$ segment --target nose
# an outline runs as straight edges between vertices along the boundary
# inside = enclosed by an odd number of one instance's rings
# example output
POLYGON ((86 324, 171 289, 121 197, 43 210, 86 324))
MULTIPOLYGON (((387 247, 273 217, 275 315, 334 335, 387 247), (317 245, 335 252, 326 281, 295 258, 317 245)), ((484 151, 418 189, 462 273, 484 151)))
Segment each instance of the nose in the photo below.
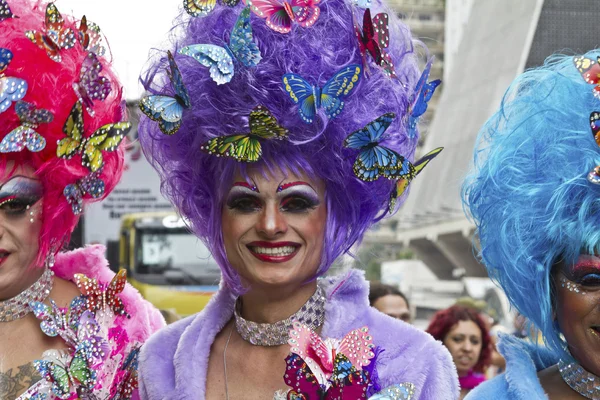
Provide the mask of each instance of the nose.
POLYGON ((258 232, 267 238, 275 238, 287 232, 288 226, 285 217, 277 204, 267 204, 262 211, 257 222, 256 228, 258 232))
POLYGON ((473 351, 473 345, 469 340, 465 340, 463 343, 462 350, 466 352, 470 352, 473 351))

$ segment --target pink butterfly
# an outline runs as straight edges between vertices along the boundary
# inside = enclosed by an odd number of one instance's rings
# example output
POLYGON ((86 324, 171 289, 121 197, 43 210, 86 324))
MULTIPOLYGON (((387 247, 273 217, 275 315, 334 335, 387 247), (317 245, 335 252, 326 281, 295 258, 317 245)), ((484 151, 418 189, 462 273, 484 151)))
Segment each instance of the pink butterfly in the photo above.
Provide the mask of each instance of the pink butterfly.
POLYGON ((339 354, 344 355, 355 368, 362 369, 363 366, 368 365, 374 356, 373 349, 373 338, 369 335, 367 326, 352 331, 346 335, 343 339, 339 340, 329 338, 324 340, 306 326, 296 322, 290 332, 290 338, 288 342, 291 347, 291 352, 300 356, 309 366, 318 381, 326 380, 330 379, 334 369, 336 358, 339 354))
POLYGON ((266 23, 268 27, 277 32, 284 33, 290 33, 293 21, 305 28, 311 27, 318 20, 320 13, 320 9, 317 5, 321 0, 290 0, 289 2, 285 0, 246 0, 252 11, 261 18, 266 18, 266 23))

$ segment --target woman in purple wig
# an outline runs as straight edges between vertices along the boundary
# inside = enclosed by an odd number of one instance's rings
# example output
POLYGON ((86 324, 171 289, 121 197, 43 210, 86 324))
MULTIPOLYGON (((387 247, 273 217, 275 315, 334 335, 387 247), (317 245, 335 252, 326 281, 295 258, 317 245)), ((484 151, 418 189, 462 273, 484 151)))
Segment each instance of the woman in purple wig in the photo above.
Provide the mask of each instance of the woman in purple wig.
POLYGON ((202 312, 167 327, 151 338, 140 354, 140 384, 143 399, 354 399, 455 399, 458 395, 458 381, 450 355, 440 343, 406 323, 388 317, 368 306, 368 285, 361 272, 352 270, 339 277, 319 279, 339 257, 351 251, 370 226, 402 203, 407 185, 441 149, 437 149, 412 163, 418 139, 416 123, 439 81, 427 82, 430 63, 421 75, 410 31, 379 1, 367 4, 338 0, 251 0, 211 4, 196 0, 186 0, 178 30, 182 31, 170 52, 152 65, 142 79, 149 93, 139 104, 146 117, 141 119, 139 137, 146 155, 162 177, 162 189, 201 240, 207 244, 222 270, 221 288, 202 312))

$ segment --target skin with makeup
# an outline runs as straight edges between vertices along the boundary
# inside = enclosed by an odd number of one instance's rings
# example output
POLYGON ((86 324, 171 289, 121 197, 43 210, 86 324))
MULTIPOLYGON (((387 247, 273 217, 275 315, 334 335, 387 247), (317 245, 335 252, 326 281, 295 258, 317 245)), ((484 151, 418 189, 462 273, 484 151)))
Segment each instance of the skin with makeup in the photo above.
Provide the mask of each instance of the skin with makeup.
MULTIPOLYGON (((261 323, 273 323, 287 318, 299 309, 315 292, 317 284, 316 280, 306 283, 315 275, 320 262, 327 212, 324 201, 325 189, 322 182, 303 176, 280 172, 264 176, 259 170, 248 174, 248 182, 239 175, 234 179, 222 210, 222 231, 227 258, 242 280, 251 289, 241 296, 241 313, 246 319, 261 323)), ((276 390, 283 390, 287 388, 281 378, 286 368, 285 359, 289 352, 289 344, 267 347, 253 345, 242 339, 234 327, 233 317, 216 337, 211 349, 208 365, 206 399, 225 398, 223 353, 228 340, 226 356, 228 382, 236 382, 228 387, 229 398, 244 398, 251 391, 253 398, 271 398, 276 390), (248 374, 247 370, 252 370, 255 374, 248 374)))
MULTIPOLYGON (((43 188, 30 165, 17 165, 10 162, 0 172, 0 302, 12 298, 30 286, 41 277, 43 270, 32 265, 37 256, 43 198, 43 188)), ((0 383, 0 399, 14 399, 42 377, 33 366, 33 360, 41 358, 43 352, 50 349, 61 349, 66 347, 64 341, 58 337, 51 338, 43 333, 39 328, 40 321, 31 313, 24 317, 13 321, 0 323, 0 383)), ((72 298, 80 294, 74 283, 55 277, 50 297, 61 307, 67 307, 72 298)))

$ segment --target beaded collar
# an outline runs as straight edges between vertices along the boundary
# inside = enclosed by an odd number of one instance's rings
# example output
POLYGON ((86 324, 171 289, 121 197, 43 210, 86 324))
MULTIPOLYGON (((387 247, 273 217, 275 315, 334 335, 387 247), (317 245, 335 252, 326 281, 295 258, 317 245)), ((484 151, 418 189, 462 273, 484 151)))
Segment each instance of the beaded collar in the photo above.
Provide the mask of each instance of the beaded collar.
POLYGON ((49 295, 53 285, 53 272, 47 268, 36 282, 28 288, 16 296, 10 299, 4 301, 0 301, 0 322, 10 322, 24 317, 32 311, 29 304, 32 302, 43 302, 49 295))
POLYGON ((600 400, 600 377, 597 376, 587 371, 576 362, 568 363, 561 360, 559 363, 559 368, 560 374, 565 383, 567 383, 571 389, 588 399, 596 400, 600 400))
POLYGON ((313 331, 317 329, 324 323, 325 313, 325 296, 322 288, 318 286, 316 291, 300 309, 287 319, 270 324, 264 323, 258 323, 246 320, 239 314, 239 297, 234 309, 234 313, 236 330, 244 340, 254 345, 261 346, 276 346, 288 343, 289 336, 289 332, 292 327, 294 322, 298 322, 310 327, 313 331))

